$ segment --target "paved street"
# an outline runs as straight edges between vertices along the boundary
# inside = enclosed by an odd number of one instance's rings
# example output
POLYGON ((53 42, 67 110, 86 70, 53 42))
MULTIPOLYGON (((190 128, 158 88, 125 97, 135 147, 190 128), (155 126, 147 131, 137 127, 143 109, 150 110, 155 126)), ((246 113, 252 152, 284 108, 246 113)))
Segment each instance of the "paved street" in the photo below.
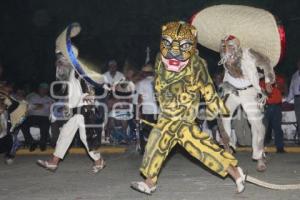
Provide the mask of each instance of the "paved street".
MULTIPOLYGON (((55 174, 38 167, 35 163, 36 159, 48 157, 43 155, 39 156, 19 156, 13 165, 7 167, 1 160, 0 165, 0 200, 119 200, 117 199, 127 200, 149 199, 154 200, 193 200, 197 199, 210 200, 252 199, 293 200, 298 200, 300 196, 300 190, 296 191, 272 191, 248 184, 246 190, 243 194, 238 195, 234 193, 235 189, 234 183, 230 178, 222 179, 217 176, 213 175, 207 170, 200 166, 198 162, 193 162, 187 157, 180 153, 173 155, 166 164, 159 178, 159 186, 157 192, 151 196, 146 196, 129 189, 129 182, 140 179, 138 168, 142 158, 131 150, 123 154, 116 154, 104 155, 107 161, 107 166, 101 173, 94 175, 90 172, 92 163, 87 156, 81 155, 71 155, 67 156, 55 174)), ((240 161, 241 166, 248 169, 248 173, 254 176, 271 182, 282 183, 300 183, 300 158, 299 154, 268 154, 269 166, 267 173, 262 174, 255 171, 255 163, 250 160, 250 153, 238 153, 237 157, 240 161)))

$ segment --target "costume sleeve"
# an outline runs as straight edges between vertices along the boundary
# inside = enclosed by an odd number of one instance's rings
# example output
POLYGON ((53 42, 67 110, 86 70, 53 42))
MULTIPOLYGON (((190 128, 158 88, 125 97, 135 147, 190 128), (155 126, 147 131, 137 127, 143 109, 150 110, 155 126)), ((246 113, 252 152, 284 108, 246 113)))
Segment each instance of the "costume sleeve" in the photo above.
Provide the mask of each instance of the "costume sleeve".
POLYGON ((264 55, 258 52, 253 50, 254 49, 249 49, 249 53, 254 57, 256 64, 256 66, 264 71, 265 83, 275 83, 275 75, 273 67, 270 64, 270 59, 264 55))
POLYGON ((155 75, 154 79, 155 91, 158 95, 160 91, 160 82, 158 78, 158 77, 160 73, 160 69, 162 65, 161 55, 159 52, 156 57, 154 69, 155 69, 155 75))
POLYGON ((216 91, 212 80, 209 74, 206 66, 206 62, 202 59, 200 57, 199 63, 200 67, 199 80, 199 84, 200 92, 204 97, 206 104, 206 119, 208 120, 212 120, 218 116, 218 114, 220 114, 224 116, 228 116, 229 115, 229 111, 222 100, 218 95, 216 91))

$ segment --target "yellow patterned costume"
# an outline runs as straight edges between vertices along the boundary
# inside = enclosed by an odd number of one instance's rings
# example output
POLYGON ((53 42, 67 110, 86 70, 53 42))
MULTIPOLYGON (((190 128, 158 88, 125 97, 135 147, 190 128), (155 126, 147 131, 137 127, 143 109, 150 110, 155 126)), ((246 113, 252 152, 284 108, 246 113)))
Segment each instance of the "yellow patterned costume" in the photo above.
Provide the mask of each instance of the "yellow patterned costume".
POLYGON ((196 29, 192 26, 183 22, 172 22, 162 27, 161 53, 157 57, 155 67, 156 76, 155 81, 155 87, 161 111, 157 123, 151 131, 146 148, 141 168, 140 170, 145 177, 150 178, 156 183, 159 172, 163 162, 171 150, 177 143, 184 147, 189 153, 212 170, 222 176, 226 176, 229 165, 236 166, 238 161, 230 154, 226 152, 214 143, 212 139, 205 133, 199 130, 198 126, 194 122, 197 116, 201 93, 204 97, 206 102, 207 114, 211 119, 220 114, 228 116, 229 112, 226 108, 216 92, 212 81, 207 70, 205 61, 196 54, 196 29))

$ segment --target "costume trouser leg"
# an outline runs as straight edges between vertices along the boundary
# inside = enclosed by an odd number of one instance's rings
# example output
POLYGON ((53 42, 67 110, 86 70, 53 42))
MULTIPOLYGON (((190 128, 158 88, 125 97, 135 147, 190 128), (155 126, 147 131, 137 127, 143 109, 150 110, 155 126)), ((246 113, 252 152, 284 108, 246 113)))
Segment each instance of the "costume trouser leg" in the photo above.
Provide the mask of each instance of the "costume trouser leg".
MULTIPOLYGON (((140 140, 141 152, 143 153, 145 149, 145 147, 147 143, 149 136, 151 132, 152 128, 150 125, 143 123, 142 126, 142 130, 140 132, 140 140)), ((157 121, 157 115, 153 114, 142 114, 142 119, 147 121, 151 123, 156 123, 157 121)))
POLYGON ((258 103, 256 99, 257 93, 255 89, 254 88, 250 88, 248 89, 239 91, 239 96, 232 94, 225 100, 225 104, 228 109, 229 109, 231 114, 230 117, 222 119, 224 127, 227 133, 231 133, 231 119, 232 114, 236 108, 237 106, 242 105, 243 109, 246 114, 251 127, 252 139, 252 147, 253 151, 252 158, 256 160, 257 160, 261 159, 264 155, 264 145, 265 127, 263 123, 263 114, 259 108, 258 103))
POLYGON ((194 124, 177 121, 167 121, 167 119, 160 118, 159 122, 155 128, 151 131, 146 148, 141 168, 140 169, 143 175, 148 178, 151 178, 153 182, 157 183, 157 177, 164 161, 173 147, 178 143, 182 146, 194 157, 200 161, 209 168, 223 177, 227 175, 227 170, 230 165, 235 166, 237 165, 237 160, 230 154, 226 152, 213 142, 212 138, 211 138, 205 133, 200 131, 198 127, 194 124))
MULTIPOLYGON (((236 145, 236 140, 234 140, 231 134, 232 132, 232 121, 233 115, 235 111, 238 107, 240 105, 240 101, 239 97, 233 94, 227 94, 224 101, 225 105, 228 109, 230 111, 230 115, 225 117, 222 117, 222 121, 224 128, 230 139, 230 145, 234 147, 235 149, 236 145)), ((244 117, 240 115, 236 115, 237 119, 239 118, 237 117, 244 117)))
POLYGON ((56 120, 55 122, 51 123, 51 144, 54 148, 55 146, 57 141, 60 133, 60 128, 67 122, 64 120, 56 120))
POLYGON ((238 144, 242 146, 251 146, 252 142, 251 132, 251 128, 250 127, 247 119, 246 119, 244 111, 240 108, 237 110, 237 114, 235 118, 234 116, 235 119, 233 119, 232 124, 234 130, 237 138, 238 144))
POLYGON ((101 157, 100 153, 93 151, 89 151, 87 143, 85 125, 83 116, 79 114, 75 114, 72 118, 70 118, 66 124, 62 127, 61 132, 57 141, 55 151, 53 155, 60 158, 61 159, 63 159, 69 147, 73 140, 76 133, 77 129, 79 129, 80 138, 82 142, 87 150, 90 157, 95 161, 100 159, 101 157))
POLYGON ((258 103, 256 99, 257 95, 256 89, 252 88, 248 89, 240 92, 241 100, 241 104, 246 114, 251 127, 252 139, 252 150, 253 148, 252 158, 256 160, 262 159, 264 156, 264 147, 265 127, 263 121, 264 116, 262 110, 258 107, 258 103))

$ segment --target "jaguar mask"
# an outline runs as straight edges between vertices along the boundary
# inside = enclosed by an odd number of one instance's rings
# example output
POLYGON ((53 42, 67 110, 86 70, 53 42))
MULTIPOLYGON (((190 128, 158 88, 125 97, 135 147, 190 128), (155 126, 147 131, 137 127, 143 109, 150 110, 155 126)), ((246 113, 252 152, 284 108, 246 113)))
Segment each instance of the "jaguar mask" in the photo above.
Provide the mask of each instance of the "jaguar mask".
POLYGON ((187 66, 192 55, 194 55, 196 50, 196 36, 197 32, 195 27, 187 23, 183 22, 170 22, 163 26, 162 27, 162 36, 160 46, 162 60, 167 70, 175 72, 179 72, 187 66))

